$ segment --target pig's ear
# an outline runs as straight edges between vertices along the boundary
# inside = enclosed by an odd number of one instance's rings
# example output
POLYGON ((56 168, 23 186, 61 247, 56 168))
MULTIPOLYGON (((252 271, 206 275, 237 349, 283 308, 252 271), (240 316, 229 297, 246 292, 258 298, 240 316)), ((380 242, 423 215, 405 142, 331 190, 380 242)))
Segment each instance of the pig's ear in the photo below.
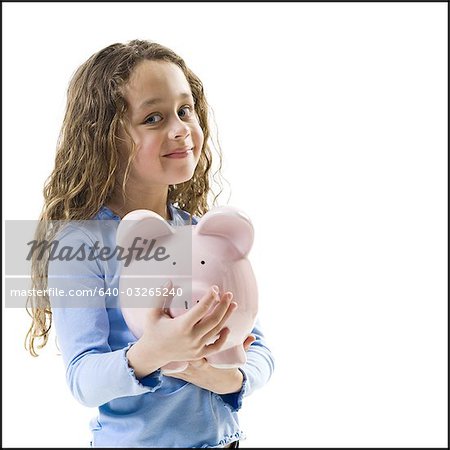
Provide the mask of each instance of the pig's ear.
POLYGON ((166 222, 164 218, 152 211, 143 209, 133 211, 124 216, 118 226, 116 237, 116 245, 126 248, 130 247, 136 237, 150 240, 169 235, 174 234, 174 231, 170 225, 166 222))
POLYGON ((207 212, 199 221, 195 228, 195 233, 203 235, 212 235, 221 236, 229 240, 231 244, 235 247, 241 257, 246 257, 252 247, 254 239, 254 228, 248 216, 244 213, 236 208, 227 206, 217 207, 207 212))

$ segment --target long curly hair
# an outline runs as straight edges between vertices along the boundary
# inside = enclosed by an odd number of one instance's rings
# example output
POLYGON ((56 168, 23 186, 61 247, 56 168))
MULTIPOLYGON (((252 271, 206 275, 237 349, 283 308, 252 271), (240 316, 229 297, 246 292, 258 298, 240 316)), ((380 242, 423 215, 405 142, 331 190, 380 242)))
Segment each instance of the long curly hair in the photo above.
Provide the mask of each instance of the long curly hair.
MULTIPOLYGON (((133 40, 126 43, 112 44, 91 56, 75 73, 68 87, 66 110, 58 140, 54 169, 44 185, 44 204, 35 234, 38 243, 50 238, 57 232, 49 224, 59 221, 92 219, 103 205, 108 201, 117 187, 121 185, 124 194, 129 169, 136 152, 133 144, 125 169, 122 174, 124 162, 119 158, 120 130, 128 134, 126 116, 127 104, 123 94, 123 89, 135 67, 143 60, 156 60, 174 63, 181 68, 190 86, 200 126, 203 132, 204 140, 199 161, 191 179, 177 185, 168 185, 168 201, 192 215, 201 216, 209 210, 209 202, 212 160, 209 115, 212 111, 207 102, 201 80, 187 66, 182 58, 170 49, 157 43, 145 40, 133 40)), ((31 269, 32 292, 44 294, 30 296, 27 300, 27 310, 32 322, 25 339, 25 346, 32 356, 38 356, 37 349, 41 349, 47 344, 52 322, 52 315, 49 298, 45 292, 48 285, 48 258, 38 258, 33 255, 31 269)), ((219 165, 217 170, 212 176, 219 176, 217 184, 222 187, 220 170, 222 166, 222 153, 218 144, 219 165)), ((221 190, 212 200, 215 205, 221 190)))

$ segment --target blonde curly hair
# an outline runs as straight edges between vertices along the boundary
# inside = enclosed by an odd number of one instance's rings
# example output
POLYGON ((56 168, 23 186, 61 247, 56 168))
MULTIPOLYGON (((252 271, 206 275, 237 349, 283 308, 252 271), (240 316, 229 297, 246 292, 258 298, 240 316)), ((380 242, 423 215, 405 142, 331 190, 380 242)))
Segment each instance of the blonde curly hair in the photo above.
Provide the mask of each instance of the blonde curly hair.
MULTIPOLYGON (((145 60, 156 60, 174 63, 181 68, 190 86, 195 105, 195 109, 204 137, 200 158, 192 178, 186 182, 168 186, 168 201, 193 215, 201 216, 208 211, 208 196, 211 192, 210 183, 212 156, 210 145, 210 129, 208 119, 211 110, 207 102, 201 80, 186 66, 183 59, 167 47, 154 42, 143 40, 133 40, 126 43, 112 44, 91 56, 75 73, 68 87, 66 109, 58 141, 54 168, 44 186, 44 203, 35 235, 37 242, 53 237, 56 229, 48 224, 58 221, 92 219, 103 205, 108 202, 116 188, 121 185, 124 193, 130 165, 135 155, 135 148, 131 149, 124 175, 120 176, 119 139, 120 130, 127 132, 125 116, 127 106, 123 93, 123 88, 137 64, 145 60)), ((25 339, 25 346, 32 356, 38 356, 37 349, 41 349, 47 344, 52 322, 52 314, 48 294, 28 296, 27 310, 32 322, 25 339)), ((45 292, 48 284, 48 258, 38 258, 33 255, 31 274, 33 292, 45 292)), ((219 144, 218 149, 219 165, 215 175, 221 177, 222 155, 219 144)), ((222 190, 212 199, 214 203, 222 190)), ((218 184, 222 185, 219 177, 218 184)))

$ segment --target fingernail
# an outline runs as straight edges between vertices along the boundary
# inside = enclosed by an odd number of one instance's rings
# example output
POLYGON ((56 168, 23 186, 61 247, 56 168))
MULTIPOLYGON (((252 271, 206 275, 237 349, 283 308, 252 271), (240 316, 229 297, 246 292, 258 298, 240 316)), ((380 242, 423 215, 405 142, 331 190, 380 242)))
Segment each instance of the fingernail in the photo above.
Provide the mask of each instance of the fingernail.
POLYGON ((227 295, 229 300, 231 300, 233 298, 233 294, 230 292, 228 292, 227 295))
POLYGON ((219 287, 217 285, 213 285, 215 286, 212 286, 212 290, 217 294, 219 294, 219 287))
POLYGON ((238 307, 238 304, 236 302, 232 302, 231 305, 235 305, 233 306, 234 308, 235 311, 238 307))
POLYGON ((163 288, 168 288, 170 286, 171 282, 169 279, 165 284, 164 282, 163 288))

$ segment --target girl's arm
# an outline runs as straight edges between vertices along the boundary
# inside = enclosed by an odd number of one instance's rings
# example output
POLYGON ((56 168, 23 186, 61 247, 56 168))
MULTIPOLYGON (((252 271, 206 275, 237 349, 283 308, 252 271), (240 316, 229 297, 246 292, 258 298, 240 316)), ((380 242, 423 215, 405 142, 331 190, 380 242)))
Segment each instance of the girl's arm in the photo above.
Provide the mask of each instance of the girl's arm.
MULTIPOLYGON (((66 369, 67 382, 74 397, 85 406, 94 407, 101 405, 115 398, 136 395, 157 390, 161 383, 161 375, 158 370, 139 381, 135 376, 134 371, 128 364, 127 351, 132 346, 131 342, 124 348, 113 351, 108 342, 110 327, 105 295, 101 295, 101 289, 105 290, 105 284, 101 269, 97 261, 84 260, 79 262, 76 258, 70 261, 49 260, 48 285, 50 293, 61 292, 60 296, 50 295, 53 323, 56 329, 57 343, 62 355, 66 369)), ((66 246, 77 249, 84 245, 93 246, 92 239, 78 230, 64 234, 60 239, 58 249, 66 246)))
POLYGON ((274 370, 274 358, 269 348, 262 330, 261 325, 258 319, 252 332, 255 337, 255 341, 250 346, 247 353, 247 361, 242 370, 244 373, 246 380, 246 391, 245 395, 249 395, 267 383, 271 376, 274 370))

